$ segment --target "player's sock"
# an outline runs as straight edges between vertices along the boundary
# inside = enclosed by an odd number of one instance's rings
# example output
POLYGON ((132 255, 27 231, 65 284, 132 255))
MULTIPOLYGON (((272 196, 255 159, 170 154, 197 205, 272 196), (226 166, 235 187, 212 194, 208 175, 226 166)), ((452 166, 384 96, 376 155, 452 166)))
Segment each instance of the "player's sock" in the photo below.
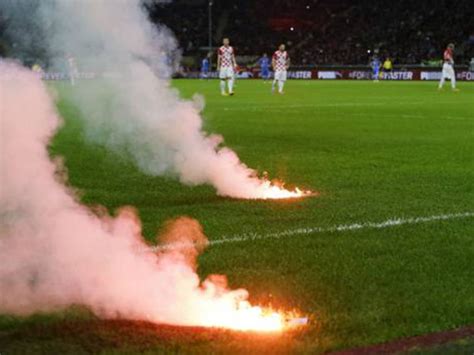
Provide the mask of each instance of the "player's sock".
POLYGON ((228 85, 229 93, 233 93, 234 79, 232 78, 228 80, 228 85))
POLYGON ((220 87, 222 95, 223 94, 225 94, 226 83, 225 80, 221 80, 220 83, 220 87))
POLYGON ((272 93, 275 89, 275 86, 277 82, 276 78, 274 81, 273 79, 272 86, 272 93))
POLYGON ((283 92, 284 82, 282 81, 278 81, 278 89, 279 93, 282 93, 283 92))
POLYGON ((454 91, 456 88, 456 80, 454 75, 452 75, 451 78, 451 86, 454 91))
POLYGON ((442 76, 440 80, 438 88, 441 89, 442 89, 442 88, 444 84, 445 80, 444 76, 442 76))

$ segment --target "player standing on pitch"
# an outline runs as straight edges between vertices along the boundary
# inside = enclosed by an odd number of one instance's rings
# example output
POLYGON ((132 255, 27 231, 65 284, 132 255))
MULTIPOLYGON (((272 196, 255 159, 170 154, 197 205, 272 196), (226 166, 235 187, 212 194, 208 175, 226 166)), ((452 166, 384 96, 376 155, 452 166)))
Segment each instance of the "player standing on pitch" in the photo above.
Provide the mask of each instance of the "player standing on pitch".
POLYGON ((270 65, 270 62, 268 57, 266 53, 265 52, 261 58, 260 58, 258 63, 260 67, 261 71, 261 77, 264 81, 265 82, 269 79, 270 73, 269 69, 270 65))
POLYGON ((287 71, 290 65, 290 59, 286 50, 285 49, 285 45, 281 44, 278 50, 273 54, 272 61, 272 67, 274 71, 274 80, 272 84, 272 92, 276 91, 275 90, 275 86, 278 82, 278 93, 283 95, 283 90, 284 84, 287 79, 287 71))
POLYGON ((210 54, 207 54, 205 58, 204 57, 201 63, 201 79, 208 79, 209 77, 210 66, 210 62, 209 60, 210 54))
POLYGON ((454 68, 454 62, 453 58, 454 44, 450 42, 444 52, 444 61, 442 69, 442 73, 438 88, 440 90, 442 89, 446 78, 451 79, 451 86, 453 91, 460 91, 456 87, 456 82, 454 68))
POLYGON ((66 58, 69 79, 72 86, 75 86, 76 80, 79 76, 79 72, 77 67, 75 58, 71 55, 67 53, 66 58))
POLYGON ((234 49, 229 44, 230 42, 228 38, 223 38, 223 44, 218 50, 217 70, 219 71, 221 94, 224 96, 230 95, 234 95, 233 87, 234 83, 234 70, 237 66, 234 53, 234 49), (228 87, 228 95, 226 92, 226 83, 228 87))
POLYGON ((372 69, 373 73, 373 80, 374 82, 378 82, 379 81, 379 77, 380 71, 381 63, 377 55, 374 55, 371 60, 370 65, 372 69))

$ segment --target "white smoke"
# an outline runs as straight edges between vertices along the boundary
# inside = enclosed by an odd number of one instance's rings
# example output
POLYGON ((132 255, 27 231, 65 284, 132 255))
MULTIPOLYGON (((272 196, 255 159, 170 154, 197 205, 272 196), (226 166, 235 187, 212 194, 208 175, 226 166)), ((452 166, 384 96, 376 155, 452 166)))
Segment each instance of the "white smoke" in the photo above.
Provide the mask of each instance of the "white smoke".
POLYGON ((86 0, 82 1, 46 1, 38 12, 48 26, 46 40, 56 63, 62 62, 64 68, 64 55, 71 55, 76 58, 80 71, 93 71, 97 73, 118 73, 120 77, 85 82, 75 87, 69 99, 81 110, 88 139, 94 143, 104 145, 121 155, 130 157, 144 173, 155 175, 171 174, 178 177, 182 183, 193 185, 200 184, 210 184, 216 188, 218 194, 238 198, 292 197, 288 193, 257 177, 257 173, 243 164, 233 150, 221 146, 222 137, 215 135, 207 135, 203 130, 199 111, 203 104, 181 100, 178 92, 169 87, 170 64, 175 59, 173 55, 177 53, 175 40, 167 29, 154 26, 148 19, 140 0, 86 0))
POLYGON ((193 243, 197 248, 188 248, 183 252, 169 250, 156 254, 146 251, 138 219, 132 208, 123 208, 114 219, 108 215, 98 216, 76 201, 70 190, 64 185, 61 166, 49 159, 47 148, 48 142, 61 124, 45 86, 35 74, 14 64, 0 61, 1 188, 0 197, 0 312, 24 315, 37 311, 60 309, 72 304, 86 305, 98 315, 104 317, 122 317, 185 325, 208 325, 233 327, 241 314, 238 304, 248 296, 245 290, 228 291, 222 278, 213 278, 201 283, 195 271, 196 256, 207 242, 199 224, 188 218, 181 218, 168 224, 161 237, 165 243, 193 243))

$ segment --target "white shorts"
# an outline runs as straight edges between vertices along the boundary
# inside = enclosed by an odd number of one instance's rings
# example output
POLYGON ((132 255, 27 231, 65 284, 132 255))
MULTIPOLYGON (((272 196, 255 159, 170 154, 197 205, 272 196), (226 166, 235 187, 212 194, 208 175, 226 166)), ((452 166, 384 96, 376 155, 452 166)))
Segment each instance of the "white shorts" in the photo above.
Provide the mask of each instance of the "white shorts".
POLYGON ((455 77, 455 73, 452 65, 448 64, 449 63, 444 63, 443 65, 442 72, 442 76, 445 78, 450 79, 455 77))
POLYGON ((234 77, 234 71, 232 67, 222 67, 220 68, 219 77, 221 79, 229 79, 234 77))
POLYGON ((287 70, 277 70, 274 75, 274 79, 280 81, 286 81, 287 79, 287 70))

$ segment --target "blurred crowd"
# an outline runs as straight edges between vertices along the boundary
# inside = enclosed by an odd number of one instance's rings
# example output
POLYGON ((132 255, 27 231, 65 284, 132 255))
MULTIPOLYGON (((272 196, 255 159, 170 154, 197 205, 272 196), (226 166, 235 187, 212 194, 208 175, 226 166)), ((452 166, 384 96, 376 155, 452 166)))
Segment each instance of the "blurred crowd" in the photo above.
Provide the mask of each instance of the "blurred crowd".
MULTIPOLYGON (((366 64, 375 50, 382 57, 390 57, 397 64, 413 64, 432 63, 441 58, 443 49, 448 42, 456 43, 456 62, 468 64, 474 55, 474 6, 472 0, 419 0, 415 1, 403 0, 389 2, 372 0, 308 0, 302 1, 280 0, 232 0, 218 1, 212 3, 212 46, 218 46, 222 37, 230 37, 238 55, 259 55, 265 52, 270 54, 280 42, 287 44, 293 63, 302 65, 349 64, 366 64)), ((156 3, 150 7, 150 17, 157 23, 162 23, 172 29, 178 40, 185 56, 201 56, 207 50, 209 1, 176 0, 171 3, 156 3)))
MULTIPOLYGON (((474 56, 474 0, 405 0, 389 1, 367 0, 216 0, 146 0, 145 4, 149 17, 156 25, 169 27, 177 38, 183 57, 183 67, 197 66, 209 51, 209 12, 212 16, 211 37, 213 54, 224 37, 229 37, 242 64, 247 64, 265 53, 271 55, 281 43, 285 43, 294 65, 366 65, 375 52, 383 60, 388 57, 396 64, 439 64, 444 49, 449 42, 456 44, 455 63, 469 64, 474 56)), ((46 50, 41 46, 44 34, 33 27, 27 30, 31 33, 32 40, 21 47, 8 28, 8 18, 0 12, 0 56, 23 56, 26 63, 47 62, 46 50)))

